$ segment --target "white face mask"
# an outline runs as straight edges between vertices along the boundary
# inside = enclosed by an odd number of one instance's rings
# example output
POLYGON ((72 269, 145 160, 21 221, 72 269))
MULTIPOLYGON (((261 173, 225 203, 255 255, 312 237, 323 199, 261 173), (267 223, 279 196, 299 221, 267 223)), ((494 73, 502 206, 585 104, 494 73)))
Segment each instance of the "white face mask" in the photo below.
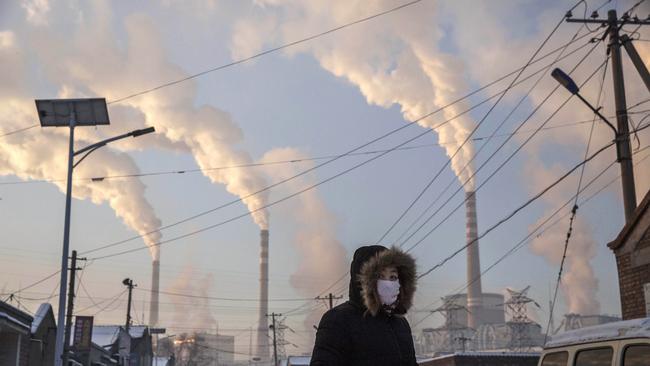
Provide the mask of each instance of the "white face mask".
POLYGON ((394 281, 378 279, 377 282, 377 288, 380 299, 383 305, 390 305, 394 304, 397 300, 399 294, 400 286, 399 281, 394 281))

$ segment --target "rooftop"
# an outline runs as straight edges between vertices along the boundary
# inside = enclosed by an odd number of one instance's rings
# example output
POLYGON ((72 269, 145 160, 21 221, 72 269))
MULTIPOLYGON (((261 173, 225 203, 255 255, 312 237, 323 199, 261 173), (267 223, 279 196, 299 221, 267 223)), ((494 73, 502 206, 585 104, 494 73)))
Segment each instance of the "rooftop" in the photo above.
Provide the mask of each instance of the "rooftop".
POLYGON ((650 338, 650 318, 637 319, 608 323, 565 332, 551 337, 550 341, 546 343, 545 348, 551 348, 564 346, 574 344, 580 344, 592 342, 634 338, 650 338))

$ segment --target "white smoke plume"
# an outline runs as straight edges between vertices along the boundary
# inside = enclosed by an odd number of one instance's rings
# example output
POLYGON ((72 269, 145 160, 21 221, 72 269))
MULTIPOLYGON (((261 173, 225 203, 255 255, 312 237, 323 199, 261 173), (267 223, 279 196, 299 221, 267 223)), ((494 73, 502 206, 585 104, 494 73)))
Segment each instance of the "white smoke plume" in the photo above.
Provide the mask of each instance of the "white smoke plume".
MULTIPOLYGON (((33 99, 40 97, 78 97, 101 96, 110 101, 147 88, 161 81, 181 78, 188 75, 168 60, 155 25, 145 15, 130 15, 122 22, 113 22, 110 3, 101 1, 79 4, 60 2, 25 2, 26 9, 39 8, 24 14, 28 18, 45 12, 50 22, 28 22, 15 29, 0 30, 0 56, 4 69, 0 92, 3 99, 0 111, 4 131, 10 131, 34 124, 37 120, 33 99), (37 65, 40 71, 34 86, 24 80, 32 80, 28 64, 37 65), (51 85, 57 90, 56 95, 44 95, 39 85, 51 85), (38 53, 26 54, 23 49, 39 49, 38 53), (119 39, 115 34, 124 33, 124 39, 119 39), (63 19, 71 20, 61 25, 63 19)), ((76 147, 83 146, 107 137, 152 125, 156 127, 156 135, 121 141, 98 151, 75 170, 75 177, 133 174, 139 171, 130 157, 118 151, 131 151, 153 147, 191 153, 201 168, 246 164, 252 161, 248 154, 238 149, 237 145, 242 139, 242 132, 225 112, 208 105, 196 105, 196 83, 191 81, 176 87, 109 106, 112 123, 110 127, 86 128, 80 127, 75 130, 76 147)), ((30 131, 0 139, 0 175, 17 175, 21 179, 60 179, 66 177, 67 130, 50 128, 30 131)), ((140 234, 157 229, 161 223, 144 195, 145 185, 137 179, 113 180, 107 179, 100 183, 78 180, 74 182, 73 195, 79 199, 89 199, 96 203, 107 202, 127 225, 140 234)), ((213 170, 205 174, 212 182, 224 184, 228 191, 240 197, 246 196, 264 187, 264 180, 251 170, 234 169, 226 171, 213 170)), ((244 203, 252 212, 264 205, 266 198, 263 194, 244 199, 244 203)), ((154 259, 159 258, 158 248, 151 245, 161 239, 158 233, 144 237, 154 259)), ((253 214, 254 221, 263 229, 268 226, 268 217, 263 209, 253 214)), ((57 186, 63 191, 65 182, 56 181, 57 186)))
MULTIPOLYGON (((348 263, 345 249, 336 237, 337 228, 335 215, 329 210, 316 190, 312 189, 298 196, 296 201, 289 203, 288 214, 283 215, 295 221, 294 225, 297 229, 293 243, 299 258, 299 268, 291 275, 290 284, 303 296, 309 297, 314 296, 315 290, 320 290, 337 280, 342 274, 348 272, 348 263)), ((265 154, 261 162, 308 158, 305 154, 294 148, 278 148, 270 151, 265 154)), ((298 167, 291 165, 274 166, 266 171, 275 180, 281 180, 293 176, 301 170, 308 167, 298 167)), ((292 193, 315 183, 313 176, 305 175, 299 179, 293 180, 285 186, 287 193, 292 193)), ((322 315, 322 311, 314 311, 307 315, 304 325, 309 329, 318 322, 322 315)))
POLYGON ((196 272, 191 265, 187 265, 181 273, 174 281, 166 292, 170 292, 186 294, 196 296, 191 299, 181 299, 176 296, 166 296, 173 305, 173 315, 170 327, 178 326, 184 329, 213 329, 217 327, 217 322, 211 311, 211 301, 205 297, 213 296, 212 290, 214 283, 214 278, 212 274, 205 274, 202 278, 196 279, 196 272))
MULTIPOLYGON (((450 102, 465 91, 464 69, 457 59, 444 52, 438 46, 442 34, 431 15, 436 13, 436 2, 423 2, 411 8, 382 17, 381 21, 364 23, 352 30, 332 34, 299 48, 294 48, 289 52, 309 52, 319 61, 321 66, 335 75, 346 79, 358 87, 369 103, 388 108, 396 104, 400 106, 405 119, 414 120, 450 102)), ((268 40, 269 34, 279 35, 276 43, 285 43, 395 6, 394 1, 329 1, 259 0, 254 3, 264 8, 264 16, 240 20, 236 25, 232 43, 234 58, 248 56, 266 46, 262 40, 268 40)), ((474 122, 465 115, 439 127, 441 121, 455 116, 465 108, 461 103, 447 109, 435 118, 428 118, 418 122, 422 127, 435 129, 440 140, 457 142, 444 145, 446 154, 451 157, 474 128, 474 122)), ((468 181, 473 172, 471 165, 466 169, 474 152, 472 144, 467 142, 452 161, 451 167, 462 183, 468 181)), ((465 190, 474 190, 473 178, 466 186, 465 190)))

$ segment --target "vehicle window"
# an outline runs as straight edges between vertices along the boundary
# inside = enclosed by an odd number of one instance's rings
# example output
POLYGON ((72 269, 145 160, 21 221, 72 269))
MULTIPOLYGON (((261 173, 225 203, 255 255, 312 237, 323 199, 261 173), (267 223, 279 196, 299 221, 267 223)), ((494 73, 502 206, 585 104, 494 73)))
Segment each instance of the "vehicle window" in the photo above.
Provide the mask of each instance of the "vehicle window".
POLYGON ((560 352, 557 352, 546 354, 543 359, 541 366, 565 366, 567 365, 568 357, 568 352, 564 351, 560 352))
POLYGON ((647 366, 650 361, 650 345, 631 345, 625 349, 623 360, 623 366, 647 366))
POLYGON ((575 366, 608 366, 612 365, 613 351, 612 347, 603 348, 591 349, 580 351, 576 354, 575 366))

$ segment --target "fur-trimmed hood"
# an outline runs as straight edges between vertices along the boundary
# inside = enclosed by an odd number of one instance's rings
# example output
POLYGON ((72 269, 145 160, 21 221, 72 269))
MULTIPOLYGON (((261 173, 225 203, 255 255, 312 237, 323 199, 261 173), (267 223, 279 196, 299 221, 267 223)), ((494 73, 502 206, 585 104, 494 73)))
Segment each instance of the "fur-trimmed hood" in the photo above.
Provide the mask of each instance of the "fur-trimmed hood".
POLYGON ((376 316, 382 308, 382 304, 377 289, 377 282, 383 269, 390 266, 395 266, 398 272, 400 285, 400 291, 397 302, 397 305, 393 312, 396 314, 405 314, 410 308, 413 302, 413 298, 416 288, 417 277, 415 259, 408 254, 395 247, 389 249, 379 246, 372 246, 365 250, 366 255, 357 257, 357 252, 354 258, 358 260, 355 267, 353 260, 353 267, 359 270, 353 272, 355 277, 356 286, 350 286, 350 300, 361 300, 363 305, 372 316, 376 316), (359 291, 359 294, 352 294, 352 290, 359 291))

